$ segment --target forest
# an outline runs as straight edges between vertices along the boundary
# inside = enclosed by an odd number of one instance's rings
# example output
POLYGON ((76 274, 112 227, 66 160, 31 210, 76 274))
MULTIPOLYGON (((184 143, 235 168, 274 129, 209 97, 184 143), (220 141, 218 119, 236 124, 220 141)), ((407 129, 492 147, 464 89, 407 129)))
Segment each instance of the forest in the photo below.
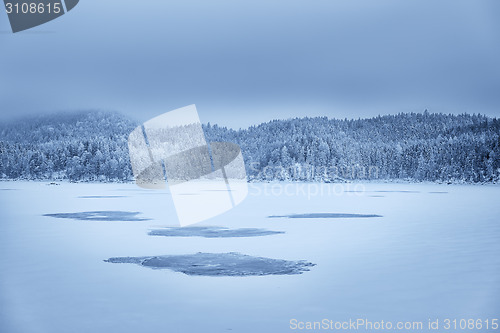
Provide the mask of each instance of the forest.
MULTIPOLYGON (((326 117, 310 117, 271 121, 243 129, 236 130, 209 123, 203 127, 208 142, 233 142, 241 147, 249 181, 303 181, 340 182, 358 180, 456 182, 473 183, 496 182, 500 180, 500 120, 477 114, 452 115, 425 111, 421 113, 402 113, 365 119, 330 119, 326 117)), ((138 123, 116 112, 92 111, 36 116, 0 124, 0 179, 19 180, 53 180, 117 182, 133 181, 133 177, 129 159, 127 142, 128 136, 138 123)))

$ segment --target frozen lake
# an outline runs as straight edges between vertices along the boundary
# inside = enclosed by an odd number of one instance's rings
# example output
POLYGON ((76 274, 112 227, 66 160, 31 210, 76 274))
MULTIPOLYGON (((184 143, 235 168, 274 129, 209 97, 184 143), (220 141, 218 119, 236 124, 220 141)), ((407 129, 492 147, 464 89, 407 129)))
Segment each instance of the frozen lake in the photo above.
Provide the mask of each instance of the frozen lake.
MULTIPOLYGON (((179 228, 175 211, 167 190, 143 190, 132 184, 72 184, 48 185, 42 182, 0 182, 0 332, 57 332, 291 332, 290 320, 309 322, 324 320, 345 321, 363 318, 373 321, 423 321, 425 331, 429 319, 494 319, 500 316, 500 185, 386 184, 250 184, 249 195, 244 202, 229 212, 188 228, 179 228)), ((482 332, 500 332, 483 328, 482 332)), ((446 332, 464 332, 451 329, 446 332)))

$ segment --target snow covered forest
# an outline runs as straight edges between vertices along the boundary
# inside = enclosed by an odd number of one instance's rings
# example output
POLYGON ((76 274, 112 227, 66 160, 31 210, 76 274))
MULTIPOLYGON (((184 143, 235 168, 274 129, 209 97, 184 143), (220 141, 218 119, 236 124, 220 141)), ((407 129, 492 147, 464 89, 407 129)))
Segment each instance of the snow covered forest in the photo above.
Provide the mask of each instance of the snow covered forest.
MULTIPOLYGON (((246 129, 235 130, 209 124, 204 129, 208 141, 227 141, 239 144, 243 152, 249 180, 336 181, 361 180, 366 179, 453 182, 495 182, 500 180, 500 120, 479 115, 464 114, 460 115, 426 113, 404 113, 367 119, 349 120, 330 119, 323 117, 276 120, 246 129)), ((0 179, 95 181, 128 181, 133 179, 128 155, 127 138, 137 123, 117 113, 97 111, 87 111, 76 113, 66 113, 28 118, 0 125, 0 179)))

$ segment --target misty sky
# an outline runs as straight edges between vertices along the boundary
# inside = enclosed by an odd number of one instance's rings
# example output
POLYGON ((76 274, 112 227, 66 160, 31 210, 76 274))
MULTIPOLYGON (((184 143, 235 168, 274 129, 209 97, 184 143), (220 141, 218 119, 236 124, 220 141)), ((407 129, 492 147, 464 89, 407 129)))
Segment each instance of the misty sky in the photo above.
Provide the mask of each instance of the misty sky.
POLYGON ((0 120, 25 114, 66 110, 99 109, 120 111, 142 121, 167 111, 190 104, 196 104, 202 121, 239 128, 276 118, 325 115, 331 117, 354 118, 401 112, 420 112, 427 108, 432 112, 459 113, 466 112, 500 116, 500 1, 466 0, 394 0, 390 1, 358 0, 339 1, 329 0, 279 0, 169 1, 82 0, 71 12, 53 21, 25 32, 11 34, 6 13, 0 13, 0 120))

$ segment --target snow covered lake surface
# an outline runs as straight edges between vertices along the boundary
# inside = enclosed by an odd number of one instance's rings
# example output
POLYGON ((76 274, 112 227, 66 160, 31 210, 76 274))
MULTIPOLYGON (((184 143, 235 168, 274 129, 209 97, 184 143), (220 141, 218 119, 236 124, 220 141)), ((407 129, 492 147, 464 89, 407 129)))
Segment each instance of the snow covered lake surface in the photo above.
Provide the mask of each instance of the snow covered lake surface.
MULTIPOLYGON (((500 185, 382 184, 251 184, 248 198, 233 210, 194 226, 179 229, 175 211, 167 190, 143 190, 132 184, 62 184, 50 186, 42 182, 0 182, 0 332, 253 332, 291 332, 290 320, 309 322, 324 320, 345 321, 363 318, 373 321, 422 321, 425 330, 429 319, 492 319, 500 316, 500 185)), ((500 332, 483 328, 480 332, 500 332)), ((446 332, 464 332, 451 329, 446 332)))

